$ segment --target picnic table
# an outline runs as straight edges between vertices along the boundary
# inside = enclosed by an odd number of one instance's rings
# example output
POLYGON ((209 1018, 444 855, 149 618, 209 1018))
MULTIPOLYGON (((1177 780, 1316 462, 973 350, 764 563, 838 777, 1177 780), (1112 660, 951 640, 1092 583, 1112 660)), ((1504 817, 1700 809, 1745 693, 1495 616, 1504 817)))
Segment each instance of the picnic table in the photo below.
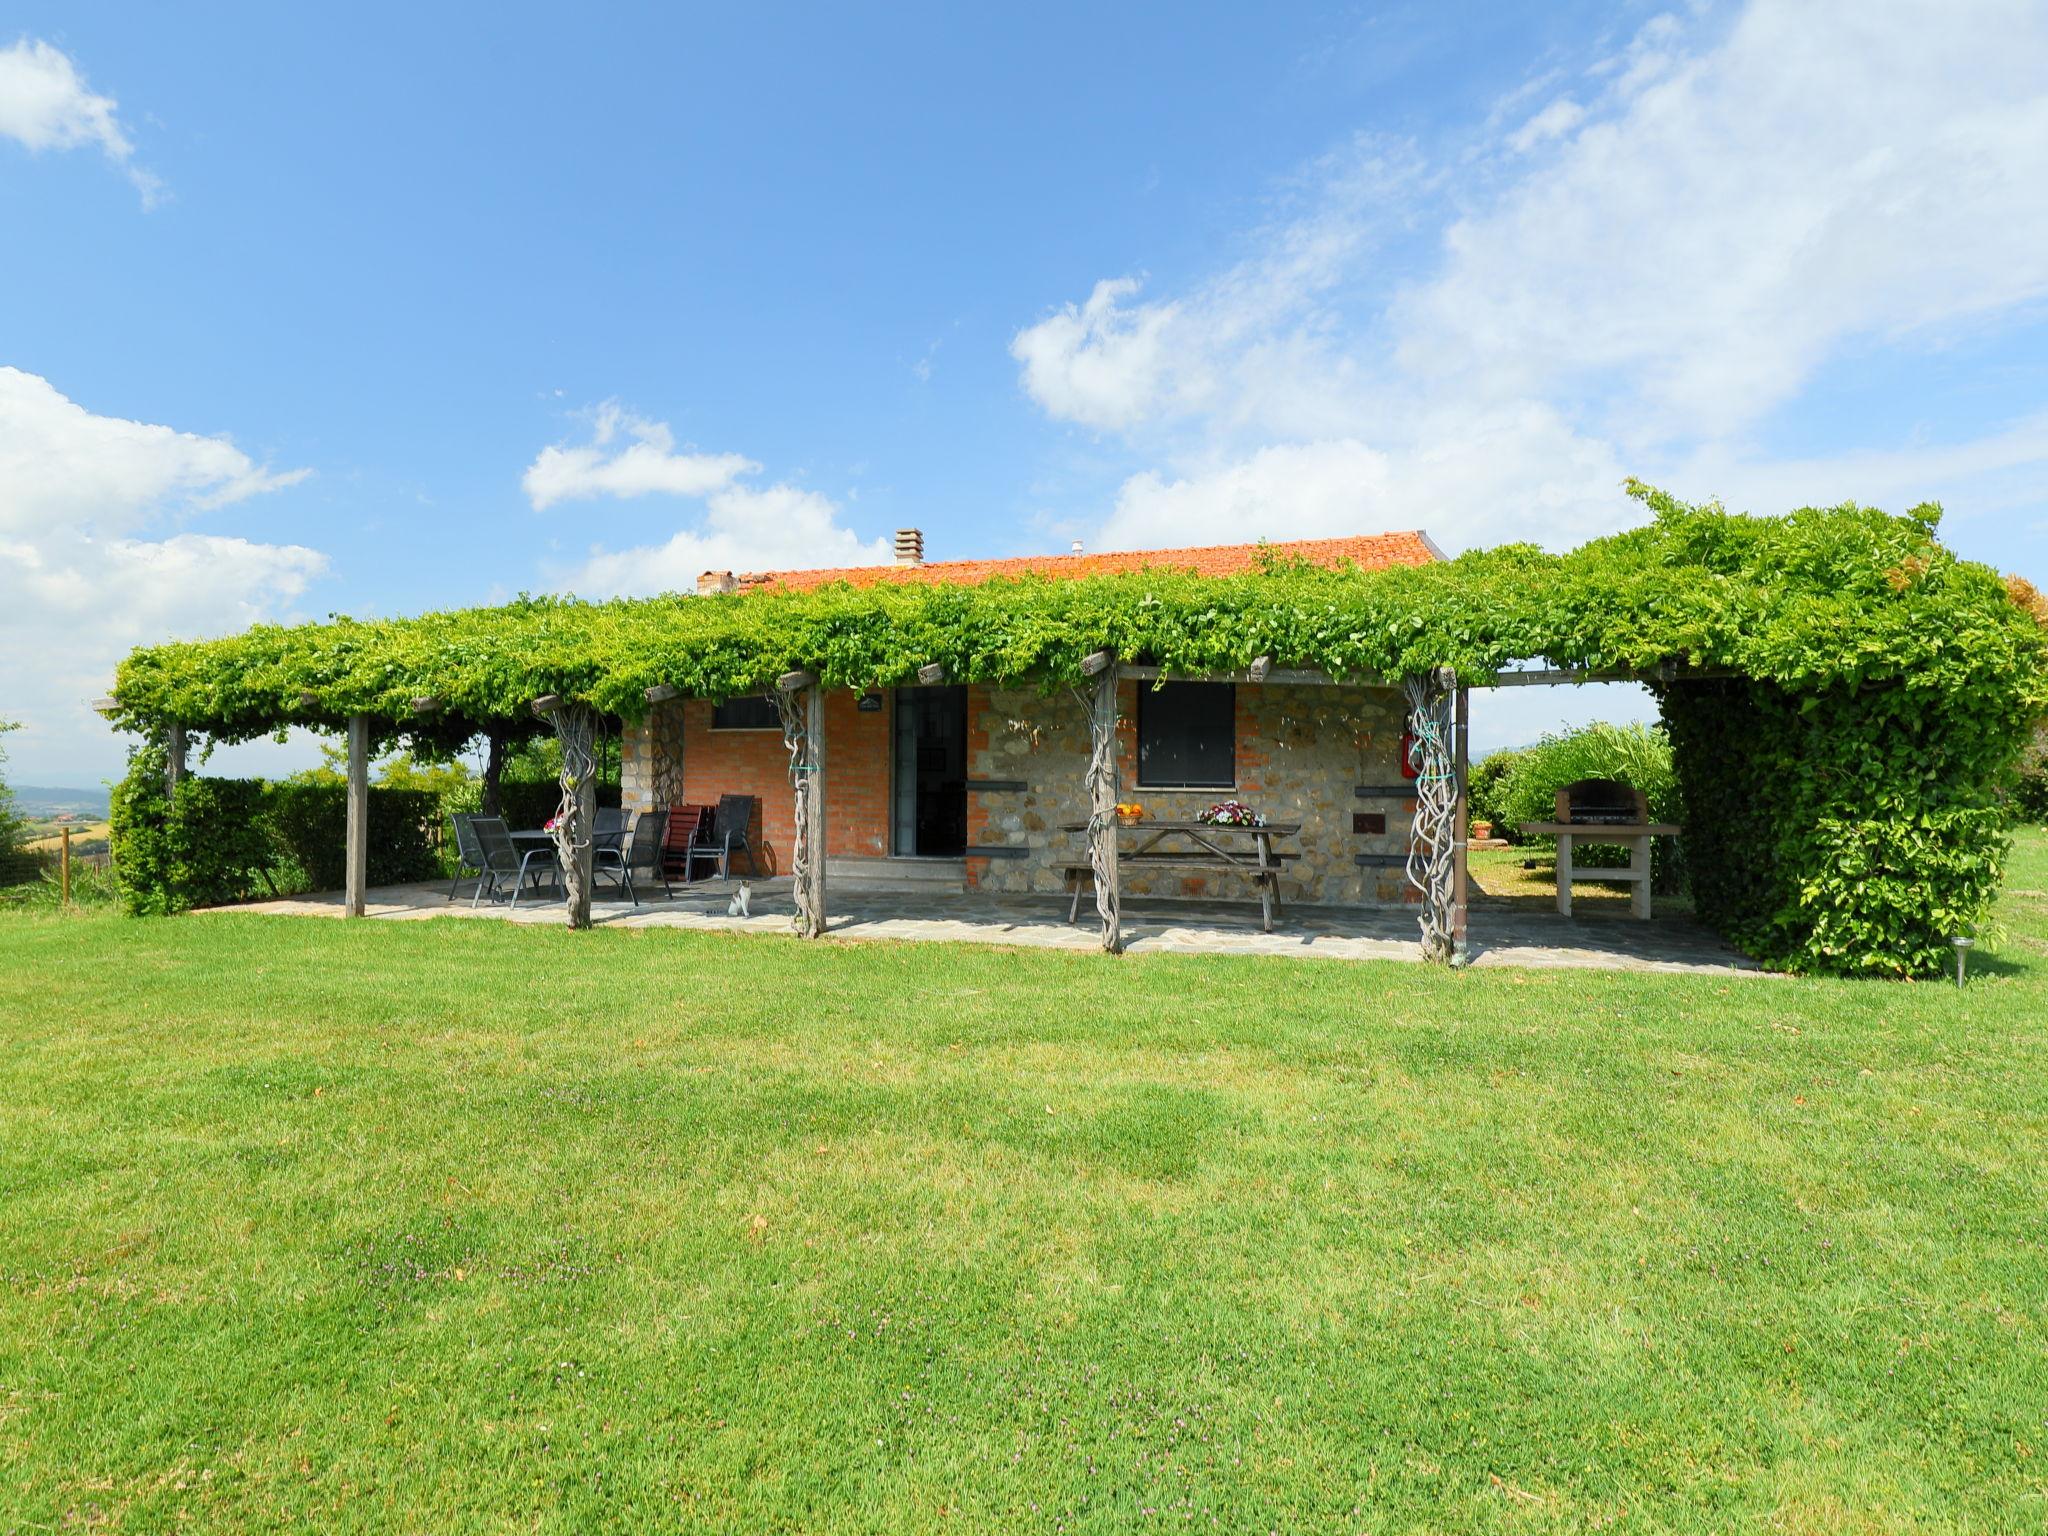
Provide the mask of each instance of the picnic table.
MULTIPOLYGON (((1117 823, 1119 865, 1134 869, 1243 874, 1249 876, 1260 894, 1263 932, 1272 932, 1274 914, 1280 911, 1277 879, 1287 862, 1300 858, 1299 852, 1278 850, 1276 841, 1299 835, 1301 823, 1225 824, 1201 820, 1148 819, 1117 823)), ((1074 889, 1069 921, 1076 922, 1082 893, 1093 884, 1093 864, 1083 861, 1062 866, 1074 889)), ((1057 830, 1069 833, 1087 833, 1089 822, 1062 823, 1057 830)))

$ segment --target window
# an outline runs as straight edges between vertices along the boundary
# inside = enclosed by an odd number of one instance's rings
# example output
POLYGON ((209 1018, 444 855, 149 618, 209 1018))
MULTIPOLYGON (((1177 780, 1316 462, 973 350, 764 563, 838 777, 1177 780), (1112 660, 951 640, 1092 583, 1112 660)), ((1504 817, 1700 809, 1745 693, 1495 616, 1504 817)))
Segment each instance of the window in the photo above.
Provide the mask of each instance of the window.
POLYGON ((733 698, 713 705, 712 728, 716 730, 781 730, 781 723, 777 707, 773 699, 766 696, 733 698))
POLYGON ((1137 693, 1138 783, 1141 787, 1230 788, 1235 785, 1235 728, 1234 685, 1227 683, 1170 682, 1156 688, 1141 684, 1137 693))

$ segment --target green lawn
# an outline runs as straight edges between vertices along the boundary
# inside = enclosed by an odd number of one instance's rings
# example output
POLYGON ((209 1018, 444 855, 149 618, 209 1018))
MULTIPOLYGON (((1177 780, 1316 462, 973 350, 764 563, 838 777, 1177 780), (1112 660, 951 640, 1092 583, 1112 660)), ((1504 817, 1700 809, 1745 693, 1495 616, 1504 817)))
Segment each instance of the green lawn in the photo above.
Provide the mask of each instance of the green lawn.
POLYGON ((2048 843, 2034 834, 2014 867, 2005 947, 1963 995, 1948 986, 1512 971, 1443 975, 1412 966, 839 945, 656 932, 571 934, 475 922, 358 924, 215 914, 164 921, 13 915, 0 934, 0 1531, 1073 1531, 2042 1530, 2048 1506, 2048 843))

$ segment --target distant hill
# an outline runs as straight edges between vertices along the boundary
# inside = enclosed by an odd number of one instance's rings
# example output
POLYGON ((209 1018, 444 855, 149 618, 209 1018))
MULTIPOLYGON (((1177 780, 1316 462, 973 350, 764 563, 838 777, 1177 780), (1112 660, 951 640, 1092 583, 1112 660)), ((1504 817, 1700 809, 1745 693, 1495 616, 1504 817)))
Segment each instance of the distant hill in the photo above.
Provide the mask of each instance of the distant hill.
POLYGON ((104 787, 88 789, 25 785, 11 786, 17 812, 30 819, 42 819, 69 812, 102 820, 110 814, 109 793, 104 787))

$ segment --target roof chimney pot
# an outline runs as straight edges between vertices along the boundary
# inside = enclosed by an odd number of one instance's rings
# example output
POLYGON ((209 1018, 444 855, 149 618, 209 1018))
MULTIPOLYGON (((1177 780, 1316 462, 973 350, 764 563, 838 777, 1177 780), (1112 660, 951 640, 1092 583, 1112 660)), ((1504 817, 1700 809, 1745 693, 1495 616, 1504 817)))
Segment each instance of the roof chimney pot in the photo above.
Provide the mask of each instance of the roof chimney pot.
POLYGON ((900 566, 920 566, 923 562, 923 535, 920 529, 911 528, 896 530, 894 542, 895 563, 900 566))
POLYGON ((704 571, 697 579, 696 590, 699 595, 713 595, 731 593, 737 590, 738 583, 733 573, 729 571, 704 571))

